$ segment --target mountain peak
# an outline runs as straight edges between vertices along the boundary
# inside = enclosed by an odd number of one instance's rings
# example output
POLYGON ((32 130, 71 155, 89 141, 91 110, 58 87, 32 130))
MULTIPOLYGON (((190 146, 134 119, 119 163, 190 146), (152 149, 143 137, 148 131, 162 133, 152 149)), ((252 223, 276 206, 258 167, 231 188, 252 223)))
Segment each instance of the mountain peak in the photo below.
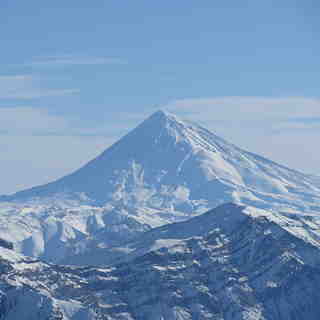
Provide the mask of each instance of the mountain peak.
POLYGON ((49 184, 22 191, 12 196, 0 198, 3 201, 36 198, 69 196, 73 199, 90 199, 93 203, 101 205, 108 204, 118 206, 122 203, 128 207, 145 207, 161 211, 166 210, 172 212, 177 211, 188 214, 197 210, 201 211, 225 202, 238 201, 247 204, 259 204, 263 207, 276 206, 287 210, 281 197, 287 198, 290 204, 289 211, 294 206, 298 211, 303 209, 298 195, 305 194, 312 207, 314 197, 318 199, 319 186, 310 177, 288 169, 273 162, 238 148, 206 129, 196 124, 181 120, 175 115, 160 109, 93 160, 73 173, 49 184), (271 200, 267 202, 265 194, 272 194, 271 200))
POLYGON ((169 116, 170 114, 169 112, 163 109, 160 109, 158 110, 152 114, 152 116, 165 117, 169 116))
POLYGON ((141 143, 149 143, 144 145, 146 148, 150 148, 152 143, 157 141, 157 145, 161 141, 166 144, 171 140, 176 142, 186 136, 189 126, 186 121, 182 120, 174 114, 164 110, 158 110, 150 116, 139 125, 133 130, 129 133, 125 140, 130 137, 130 139, 136 144, 138 140, 141 143))
POLYGON ((174 114, 165 110, 160 109, 152 114, 150 117, 145 120, 145 122, 151 121, 156 122, 166 123, 169 121, 173 122, 177 122, 181 123, 184 122, 180 119, 174 114))
POLYGON ((150 116, 158 117, 162 117, 163 119, 163 117, 168 118, 176 117, 177 116, 172 113, 168 111, 163 109, 159 109, 159 110, 155 112, 150 116))

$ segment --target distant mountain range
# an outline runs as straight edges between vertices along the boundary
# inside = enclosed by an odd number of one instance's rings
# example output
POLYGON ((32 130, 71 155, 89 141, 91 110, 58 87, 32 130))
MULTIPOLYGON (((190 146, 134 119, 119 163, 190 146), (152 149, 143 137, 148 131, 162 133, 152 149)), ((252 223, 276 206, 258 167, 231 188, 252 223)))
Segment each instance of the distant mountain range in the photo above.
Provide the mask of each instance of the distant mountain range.
MULTIPOLYGON (((13 251, 0 247, 0 282, 1 286, 0 301, 0 319, 11 320, 63 320, 99 320, 103 319, 142 320, 146 319, 181 320, 206 319, 235 320, 286 320, 299 319, 318 320, 320 312, 320 306, 318 302, 320 298, 320 254, 319 247, 303 239, 303 233, 296 232, 294 228, 302 226, 288 225, 294 221, 277 220, 271 215, 253 208, 247 208, 227 203, 205 214, 185 222, 176 223, 155 229, 137 238, 135 242, 127 248, 127 257, 112 266, 91 267, 87 266, 75 267, 48 264, 19 255, 13 251)), ((126 255, 122 248, 122 258, 126 255)))

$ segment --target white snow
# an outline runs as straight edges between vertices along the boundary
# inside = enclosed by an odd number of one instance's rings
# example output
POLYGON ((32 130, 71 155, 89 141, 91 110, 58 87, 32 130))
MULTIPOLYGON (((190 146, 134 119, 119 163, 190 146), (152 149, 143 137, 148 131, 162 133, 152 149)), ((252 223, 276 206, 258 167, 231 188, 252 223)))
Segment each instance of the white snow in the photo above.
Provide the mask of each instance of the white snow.
MULTIPOLYGON (((102 240, 101 232, 110 224, 108 217, 109 212, 118 212, 120 216, 127 216, 132 218, 129 225, 112 227, 124 236, 131 230, 138 232, 145 225, 155 227, 169 223, 185 220, 227 202, 234 202, 264 209, 254 214, 264 214, 268 211, 287 215, 296 213, 302 216, 290 218, 304 222, 303 226, 289 229, 314 245, 319 245, 319 220, 313 218, 311 227, 309 217, 317 216, 320 209, 320 186, 315 177, 291 170, 259 156, 246 152, 196 124, 183 121, 169 113, 159 111, 98 157, 74 173, 50 184, 21 192, 10 198, 10 202, 0 202, 0 237, 13 243, 16 251, 35 257, 40 257, 52 261, 59 261, 67 256, 85 251, 96 240, 98 247, 108 247, 109 239, 102 240)), ((277 222, 286 223, 286 218, 273 217, 277 222)))

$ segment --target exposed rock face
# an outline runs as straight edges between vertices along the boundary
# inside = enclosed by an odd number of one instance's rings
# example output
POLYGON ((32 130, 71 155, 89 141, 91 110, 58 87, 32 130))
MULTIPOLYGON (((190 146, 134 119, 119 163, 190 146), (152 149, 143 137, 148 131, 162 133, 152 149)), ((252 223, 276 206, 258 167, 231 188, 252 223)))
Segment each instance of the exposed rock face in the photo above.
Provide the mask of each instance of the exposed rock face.
MULTIPOLYGON (((320 273, 319 267, 320 253, 316 244, 304 240, 302 236, 296 236, 272 214, 257 212, 253 209, 229 204, 191 220, 189 224, 199 228, 203 223, 203 233, 184 240, 189 230, 185 223, 179 223, 169 226, 181 231, 180 242, 133 256, 125 262, 109 267, 73 267, 50 265, 26 258, 6 249, 0 249, 1 261, 1 286, 0 319, 71 319, 75 320, 112 319, 135 320, 154 319, 164 320, 207 319, 285 320, 300 319, 317 320, 320 313, 319 297, 320 273), (214 221, 209 228, 205 228, 211 217, 214 221)), ((153 230, 159 235, 164 227, 153 230)))
POLYGON ((0 247, 1 247, 12 250, 14 249, 13 243, 11 242, 0 238, 0 247))

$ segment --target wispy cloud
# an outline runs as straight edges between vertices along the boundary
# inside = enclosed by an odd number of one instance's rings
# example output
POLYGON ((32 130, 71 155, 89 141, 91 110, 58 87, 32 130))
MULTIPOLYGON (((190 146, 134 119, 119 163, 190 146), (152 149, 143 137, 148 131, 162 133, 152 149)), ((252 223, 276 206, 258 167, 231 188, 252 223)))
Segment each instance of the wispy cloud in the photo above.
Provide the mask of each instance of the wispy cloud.
POLYGON ((315 126, 315 119, 320 119, 320 98, 294 97, 282 97, 278 98, 264 97, 218 97, 216 98, 197 98, 176 100, 169 103, 165 108, 171 111, 189 116, 193 119, 206 122, 223 123, 227 122, 248 123, 252 126, 258 125, 259 126, 263 123, 276 128, 279 123, 284 128, 284 123, 290 123, 294 126, 303 128, 315 126))
POLYGON ((61 96, 79 93, 79 89, 73 89, 57 88, 44 88, 38 85, 39 78, 37 82, 34 77, 30 75, 14 75, 10 76, 0 76, 0 99, 32 99, 51 96, 61 96))
POLYGON ((33 136, 42 136, 51 137, 55 136, 94 137, 106 137, 109 139, 113 139, 120 134, 126 132, 128 128, 128 124, 114 121, 106 126, 100 126, 96 125, 92 127, 88 127, 84 121, 80 122, 78 117, 56 115, 50 112, 49 109, 45 108, 23 106, 21 107, 0 107, 0 136, 18 136, 22 135, 33 136))
POLYGON ((0 110, 0 125, 1 129, 12 135, 25 134, 30 134, 53 130, 65 130, 68 128, 68 124, 67 120, 62 117, 51 115, 47 110, 42 108, 24 107, 8 108, 2 107, 0 110))
POLYGON ((84 65, 116 65, 127 64, 126 60, 114 57, 96 56, 91 56, 72 54, 65 54, 63 55, 55 55, 35 58, 32 62, 26 63, 26 65, 37 67, 56 67, 63 66, 84 65))

